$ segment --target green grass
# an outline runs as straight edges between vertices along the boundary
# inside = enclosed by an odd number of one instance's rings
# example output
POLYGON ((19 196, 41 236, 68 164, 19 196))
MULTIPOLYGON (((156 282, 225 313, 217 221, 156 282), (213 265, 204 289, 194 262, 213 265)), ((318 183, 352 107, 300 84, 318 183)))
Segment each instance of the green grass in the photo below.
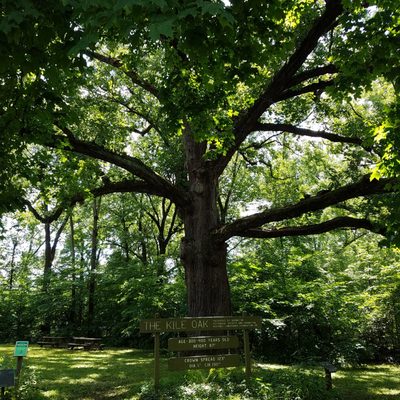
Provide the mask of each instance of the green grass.
MULTIPOLYGON (((147 399, 152 398, 151 387, 153 372, 153 353, 132 349, 109 349, 91 352, 78 350, 52 349, 42 349, 32 344, 29 349, 26 365, 35 375, 39 391, 32 398, 36 400, 132 400, 139 399, 139 393, 147 385, 147 399)), ((285 366, 260 363, 253 376, 253 391, 263 390, 264 399, 283 399, 320 400, 391 400, 400 399, 400 367, 389 365, 370 366, 358 369, 342 369, 333 375, 334 389, 329 394, 325 391, 323 370, 319 368, 285 366)), ((163 360, 161 366, 161 381, 163 392, 171 392, 163 398, 168 399, 177 398, 177 393, 185 399, 225 399, 238 400, 246 398, 254 398, 251 393, 244 397, 245 387, 242 382, 244 376, 241 371, 226 372, 219 370, 209 375, 207 371, 191 371, 187 373, 167 371, 166 360, 163 360), (215 392, 214 388, 224 388, 224 392, 215 392), (170 388, 176 388, 174 393, 170 388)), ((0 361, 4 355, 13 355, 13 345, 0 345, 0 361)))
MULTIPOLYGON (((330 394, 332 399, 345 400, 400 400, 400 365, 371 365, 360 368, 348 368, 340 369, 335 373, 331 374, 334 388, 330 394)), ((292 372, 296 369, 302 377, 303 382, 307 381, 307 375, 318 372, 322 379, 324 374, 322 368, 300 367, 291 367, 279 365, 259 364, 260 367, 266 371, 263 377, 270 375, 269 380, 274 380, 274 375, 282 375, 283 370, 292 372)))
POLYGON ((343 399, 362 400, 400 400, 400 366, 386 365, 375 365, 363 368, 340 371, 335 375, 335 381, 337 386, 337 390, 343 399))
MULTIPOLYGON (((151 378, 152 355, 150 353, 131 349, 114 349, 102 351, 89 351, 41 348, 37 346, 30 346, 26 363, 35 373, 43 398, 58 400, 78 399, 82 400, 105 399, 134 399, 140 388, 144 384, 151 378)), ((13 346, 0 346, 0 354, 12 354, 13 346)))

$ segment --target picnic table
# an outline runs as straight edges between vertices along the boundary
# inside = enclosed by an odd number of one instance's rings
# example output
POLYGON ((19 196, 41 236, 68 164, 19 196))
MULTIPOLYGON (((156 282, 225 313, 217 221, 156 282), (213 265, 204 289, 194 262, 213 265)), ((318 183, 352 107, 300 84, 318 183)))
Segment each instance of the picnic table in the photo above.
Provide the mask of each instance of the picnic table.
POLYGON ((40 345, 40 347, 42 347, 47 346, 55 348, 56 347, 65 347, 68 340, 68 338, 67 337, 55 336, 43 336, 41 340, 36 343, 40 345))
POLYGON ((104 345, 100 342, 102 342, 102 338, 81 337, 72 337, 72 342, 68 343, 68 348, 72 350, 76 348, 81 348, 87 350, 100 350, 104 348, 104 345))

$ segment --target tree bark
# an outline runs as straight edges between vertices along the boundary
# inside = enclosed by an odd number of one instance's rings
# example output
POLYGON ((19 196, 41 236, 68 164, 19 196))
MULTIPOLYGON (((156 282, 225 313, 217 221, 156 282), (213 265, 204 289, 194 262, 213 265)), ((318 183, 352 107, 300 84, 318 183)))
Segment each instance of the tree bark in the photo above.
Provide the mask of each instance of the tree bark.
POLYGON ((217 177, 211 169, 207 168, 207 162, 203 158, 207 146, 203 143, 196 143, 188 132, 185 137, 185 147, 191 199, 190 209, 183 209, 183 219, 185 231, 185 235, 181 243, 181 259, 184 266, 187 294, 188 316, 203 316, 230 315, 232 311, 230 299, 230 292, 226 267, 227 249, 225 241, 215 241, 211 233, 220 224, 217 203, 217 177))

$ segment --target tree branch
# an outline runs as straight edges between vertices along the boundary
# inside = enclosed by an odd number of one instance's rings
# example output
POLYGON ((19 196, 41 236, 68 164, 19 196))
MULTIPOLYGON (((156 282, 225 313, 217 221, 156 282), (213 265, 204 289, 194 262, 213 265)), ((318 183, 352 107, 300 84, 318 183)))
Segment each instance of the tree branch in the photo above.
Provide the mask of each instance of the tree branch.
POLYGON ((93 59, 97 59, 97 60, 114 67, 122 71, 125 75, 129 77, 134 84, 140 87, 150 93, 154 96, 159 99, 159 93, 155 86, 145 80, 141 79, 136 71, 130 70, 125 69, 123 64, 121 60, 109 56, 105 56, 99 53, 89 50, 82 52, 89 57, 93 59))
POLYGON ((48 222, 46 218, 46 217, 41 216, 39 213, 33 206, 29 200, 24 200, 24 204, 28 207, 29 211, 33 214, 36 219, 41 222, 44 223, 48 222))
POLYGON ((262 212, 247 216, 225 225, 217 229, 214 234, 216 240, 226 240, 234 236, 239 236, 250 229, 258 228, 267 223, 280 221, 299 217, 307 213, 321 210, 344 201, 362 196, 391 192, 396 191, 390 186, 398 181, 394 178, 377 180, 370 181, 370 175, 365 175, 360 181, 341 187, 337 189, 321 193, 302 200, 297 203, 273 209, 268 209, 262 212))
POLYGON ((289 81, 289 86, 292 87, 302 83, 307 80, 310 79, 314 78, 319 77, 322 75, 329 74, 333 74, 338 72, 338 68, 334 65, 332 64, 328 64, 328 65, 304 71, 297 74, 289 81))
POLYGON ((215 166, 217 173, 221 174, 231 158, 249 134, 254 131, 254 127, 258 120, 267 109, 279 99, 283 92, 292 86, 293 78, 308 57, 316 47, 320 38, 328 32, 336 23, 337 19, 343 11, 343 7, 340 0, 326 0, 326 8, 320 17, 316 19, 306 35, 289 59, 274 76, 269 84, 251 107, 244 112, 235 124, 234 132, 235 138, 235 143, 225 156, 221 157, 215 161, 215 166))
POLYGON ((290 124, 257 123, 255 131, 279 131, 292 133, 299 136, 304 136, 321 138, 329 140, 333 142, 354 144, 359 145, 363 147, 367 150, 372 150, 363 146, 363 141, 359 138, 351 137, 347 137, 325 131, 316 131, 304 128, 300 128, 290 124))
POLYGON ((321 93, 325 88, 333 85, 335 81, 331 80, 327 80, 329 81, 321 81, 307 85, 297 89, 290 89, 285 91, 281 93, 276 97, 274 99, 274 103, 286 100, 303 94, 312 92, 317 93, 321 93))
MULTIPOLYGON (((76 138, 68 128, 63 128, 59 127, 64 133, 68 141, 68 145, 62 144, 63 150, 71 151, 110 163, 126 170, 146 182, 147 186, 152 188, 152 193, 168 198, 180 206, 185 206, 189 200, 186 192, 176 187, 166 180, 157 174, 140 160, 134 157, 131 157, 125 154, 118 154, 92 142, 85 142, 76 138)), ((54 134, 55 143, 47 144, 52 147, 57 147, 62 140, 54 134)))
POLYGON ((127 110, 128 113, 137 115, 138 116, 146 121, 149 125, 143 132, 143 133, 147 133, 151 128, 154 128, 157 132, 161 134, 160 130, 154 122, 148 116, 129 105, 126 101, 119 100, 110 96, 106 97, 111 101, 123 107, 127 110))
POLYGON ((177 224, 179 225, 175 226, 175 222, 177 218, 178 214, 177 212, 177 208, 175 207, 173 211, 172 219, 168 229, 168 234, 167 232, 166 240, 169 242, 174 234, 182 230, 179 223, 177 224))
POLYGON ((51 254, 53 261, 54 259, 56 250, 59 240, 64 229, 69 219, 71 214, 71 210, 70 210, 65 217, 57 231, 55 237, 53 241, 53 245, 51 247, 51 254))
MULTIPOLYGON (((100 187, 91 190, 90 193, 96 197, 114 193, 129 193, 133 192, 151 194, 159 196, 163 196, 163 194, 158 192, 152 187, 145 182, 137 180, 126 180, 113 183, 110 182, 100 187)), ((43 223, 51 223, 58 219, 66 209, 74 206, 75 204, 83 202, 87 196, 87 193, 81 193, 76 194, 55 208, 50 214, 43 218, 35 209, 30 202, 26 200, 25 203, 30 211, 32 212, 36 219, 43 223)))
POLYGON ((317 224, 313 224, 304 226, 286 227, 275 229, 264 230, 262 229, 250 229, 241 233, 239 236, 253 238, 275 238, 291 236, 302 236, 319 234, 324 233, 338 229, 347 228, 353 228, 358 229, 362 228, 377 233, 384 235, 386 231, 385 229, 374 224, 370 221, 366 219, 358 219, 350 217, 339 217, 317 224))

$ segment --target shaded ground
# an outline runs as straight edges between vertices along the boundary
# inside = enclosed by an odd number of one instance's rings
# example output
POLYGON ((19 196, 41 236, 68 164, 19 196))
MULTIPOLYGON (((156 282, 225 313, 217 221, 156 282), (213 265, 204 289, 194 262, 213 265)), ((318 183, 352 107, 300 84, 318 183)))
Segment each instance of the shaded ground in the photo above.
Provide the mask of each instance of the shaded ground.
POLYGON ((363 368, 340 371, 336 374, 335 379, 337 390, 344 399, 365 400, 400 400, 400 366, 386 365, 374 365, 363 368))
MULTIPOLYGON (((31 369, 39 387, 39 393, 35 400, 47 399, 56 400, 132 400, 137 399, 142 386, 152 382, 153 372, 153 353, 132 349, 107 349, 103 351, 89 351, 58 349, 42 349, 34 345, 29 348, 26 364, 31 369)), ((334 389, 326 398, 342 400, 400 400, 400 366, 380 365, 363 368, 340 370, 333 375, 334 389)), ((255 371, 254 378, 272 385, 285 385, 296 394, 296 387, 301 387, 306 399, 325 398, 324 374, 322 368, 308 368, 266 364, 259 364, 259 368, 255 371)), ((207 381, 207 371, 191 371, 188 377, 185 373, 167 371, 165 359, 161 366, 162 386, 167 387, 171 385, 184 384, 185 380, 207 381)), ((3 355, 11 356, 13 352, 13 345, 0 345, 0 361, 3 355)))

